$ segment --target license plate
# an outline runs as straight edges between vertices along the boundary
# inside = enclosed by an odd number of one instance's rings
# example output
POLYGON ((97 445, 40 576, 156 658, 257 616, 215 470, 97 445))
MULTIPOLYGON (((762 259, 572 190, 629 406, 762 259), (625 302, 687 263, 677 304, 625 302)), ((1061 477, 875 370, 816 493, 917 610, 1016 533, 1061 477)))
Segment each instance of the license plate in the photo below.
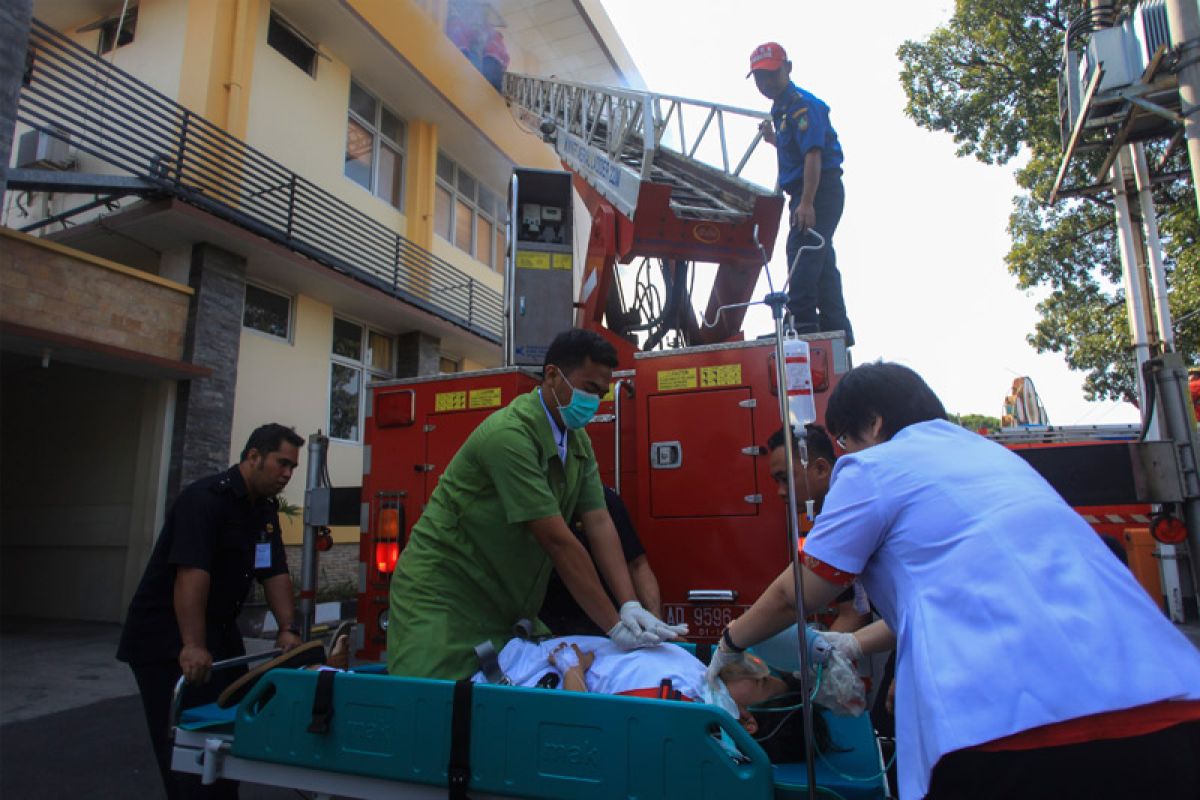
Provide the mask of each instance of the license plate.
POLYGON ((689 628, 688 639, 717 639, 727 625, 742 614, 750 606, 746 605, 729 605, 707 604, 700 605, 686 604, 666 604, 663 609, 665 621, 669 624, 687 624, 689 628))

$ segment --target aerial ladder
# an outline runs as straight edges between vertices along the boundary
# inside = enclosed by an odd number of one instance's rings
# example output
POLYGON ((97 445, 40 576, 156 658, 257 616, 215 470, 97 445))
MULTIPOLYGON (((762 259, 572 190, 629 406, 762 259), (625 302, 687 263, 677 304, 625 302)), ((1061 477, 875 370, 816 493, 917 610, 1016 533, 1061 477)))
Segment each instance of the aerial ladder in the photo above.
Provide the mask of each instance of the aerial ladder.
POLYGON ((784 199, 777 189, 757 185, 742 176, 762 139, 759 126, 769 115, 736 107, 641 91, 510 73, 505 75, 504 94, 521 122, 553 144, 593 219, 574 324, 596 331, 616 345, 622 362, 628 364, 637 348, 637 334, 645 333, 642 349, 655 349, 674 331, 679 344, 690 346, 737 340, 746 310, 739 307, 718 315, 718 308, 749 302, 765 260, 769 258, 778 231, 784 199), (691 297, 696 261, 719 264, 702 320, 697 320, 691 297), (637 257, 644 260, 634 297, 626 303, 616 276, 616 264, 631 264, 637 257), (640 277, 649 273, 651 260, 658 260, 664 292, 640 277))

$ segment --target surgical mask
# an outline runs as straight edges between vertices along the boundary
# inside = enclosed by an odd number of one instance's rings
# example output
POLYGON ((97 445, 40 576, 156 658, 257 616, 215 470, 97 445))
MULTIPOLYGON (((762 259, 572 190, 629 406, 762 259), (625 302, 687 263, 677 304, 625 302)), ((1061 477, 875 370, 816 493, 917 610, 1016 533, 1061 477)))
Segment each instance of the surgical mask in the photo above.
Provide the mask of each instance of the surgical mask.
POLYGON ((600 399, 598 395, 575 389, 560 368, 560 373, 572 392, 571 399, 567 405, 562 405, 555 392, 555 397, 563 422, 568 429, 575 430, 582 429, 591 421, 599 407, 600 399))

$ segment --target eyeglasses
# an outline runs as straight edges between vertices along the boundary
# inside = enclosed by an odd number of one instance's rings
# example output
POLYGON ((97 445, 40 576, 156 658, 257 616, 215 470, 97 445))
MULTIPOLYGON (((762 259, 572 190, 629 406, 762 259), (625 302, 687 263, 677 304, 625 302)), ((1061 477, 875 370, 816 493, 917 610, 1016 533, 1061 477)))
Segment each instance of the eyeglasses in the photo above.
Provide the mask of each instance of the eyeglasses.
POLYGON ((848 450, 846 441, 847 435, 843 434, 836 437, 835 441, 839 448, 843 450, 848 450))

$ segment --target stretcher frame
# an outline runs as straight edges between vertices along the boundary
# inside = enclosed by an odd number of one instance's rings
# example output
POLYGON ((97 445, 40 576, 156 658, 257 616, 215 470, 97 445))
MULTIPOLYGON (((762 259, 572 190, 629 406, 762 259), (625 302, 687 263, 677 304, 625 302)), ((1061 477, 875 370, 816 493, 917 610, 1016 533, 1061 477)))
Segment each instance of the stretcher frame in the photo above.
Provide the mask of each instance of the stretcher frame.
MULTIPOLYGON (((722 710, 701 704, 480 684, 475 687, 472 753, 471 798, 531 797, 592 799, 625 796, 676 798, 737 796, 748 800, 797 799, 808 793, 801 764, 773 766, 755 742, 722 710), (538 755, 543 729, 580 720, 597 724, 610 738, 601 745, 606 768, 601 780, 563 781, 560 775, 545 776, 538 755), (707 732, 712 723, 720 726, 747 757, 746 763, 735 765, 707 732), (504 756, 506 740, 520 743, 504 756), (654 780, 634 780, 631 775, 642 777, 649 771, 654 780), (506 784, 495 779, 503 772, 511 778, 506 784)), ((430 798, 447 796, 443 753, 419 763, 420 783, 400 777, 412 772, 413 756, 397 738, 395 757, 378 758, 364 770, 346 741, 318 740, 302 732, 318 677, 314 671, 279 669, 266 674, 235 710, 216 712, 212 706, 191 710, 174 729, 172 770, 199 775, 205 785, 222 778, 311 792, 317 797, 430 798), (396 772, 391 776, 360 774, 382 764, 396 772), (248 751, 270 751, 266 759, 246 755, 248 751), (270 714, 261 710, 276 702, 270 714)), ((351 721, 364 698, 381 697, 384 704, 418 696, 433 711, 421 725, 433 742, 449 739, 447 696, 454 683, 387 676, 377 668, 336 675, 334 729, 351 721)), ((830 760, 853 772, 883 772, 883 755, 865 719, 840 722, 839 745, 854 744, 853 757, 831 752, 830 760)), ((817 786, 850 798, 888 798, 887 783, 882 777, 851 788, 834 776, 838 769, 828 762, 819 769, 817 786)))

